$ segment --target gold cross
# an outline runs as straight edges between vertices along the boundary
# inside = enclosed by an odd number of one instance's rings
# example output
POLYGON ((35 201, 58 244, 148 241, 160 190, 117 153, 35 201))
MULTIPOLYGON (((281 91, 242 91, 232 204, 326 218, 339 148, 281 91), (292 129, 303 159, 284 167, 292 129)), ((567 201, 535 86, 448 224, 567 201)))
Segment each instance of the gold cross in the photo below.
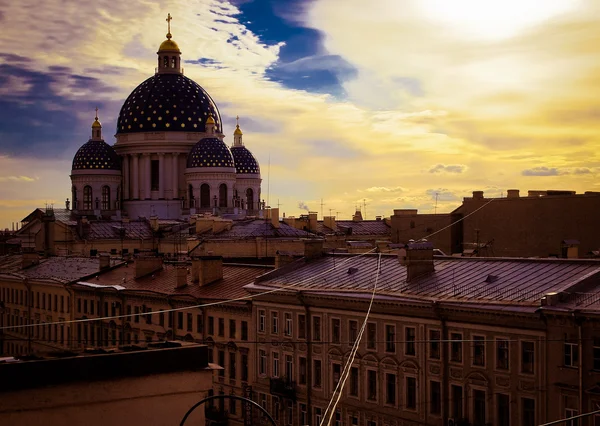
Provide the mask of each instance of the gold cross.
POLYGON ((98 109, 99 111, 98 107, 95 108, 96 113, 96 117, 95 118, 97 122, 98 119, 98 109))
POLYGON ((237 115, 236 118, 236 125, 239 126, 239 115, 237 115))
POLYGON ((172 19, 171 15, 170 14, 169 12, 168 15, 168 16, 166 20, 168 23, 168 36, 166 37, 170 38, 170 22, 172 19))

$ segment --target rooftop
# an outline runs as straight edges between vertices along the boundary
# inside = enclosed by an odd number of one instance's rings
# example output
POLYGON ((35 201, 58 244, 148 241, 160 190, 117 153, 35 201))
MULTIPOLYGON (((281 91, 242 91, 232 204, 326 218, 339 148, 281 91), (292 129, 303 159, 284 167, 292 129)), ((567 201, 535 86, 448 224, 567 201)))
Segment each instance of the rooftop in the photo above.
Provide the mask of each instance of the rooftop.
POLYGON ((203 237, 211 237, 219 239, 252 239, 258 237, 272 238, 276 237, 285 238, 314 238, 314 234, 301 230, 295 228, 281 221, 278 228, 275 228, 270 221, 262 219, 248 219, 246 220, 238 220, 234 221, 230 230, 223 230, 222 232, 214 233, 209 230, 202 234, 203 237))
MULTIPOLYGON (((600 262, 595 260, 537 259, 492 258, 468 258, 436 257, 434 261, 434 271, 407 282, 407 268, 400 264, 397 256, 381 255, 381 269, 377 285, 377 297, 396 298, 427 301, 451 301, 473 304, 505 304, 539 306, 542 296, 552 292, 566 292, 593 291, 600 288, 600 262)), ((329 254, 321 258, 304 263, 297 263, 263 276, 248 288, 288 286, 297 283, 292 289, 306 292, 333 293, 360 297, 373 291, 377 274, 378 255, 353 255, 329 254)))
MULTIPOLYGON (((59 256, 39 259, 39 264, 22 269, 22 264, 23 254, 9 255, 0 257, 0 275, 7 274, 18 277, 34 279, 49 279, 64 283, 69 282, 89 276, 99 271, 99 259, 87 257, 65 257, 59 256)), ((111 259, 111 266, 117 265, 120 260, 111 259)))
MULTIPOLYGON (((354 221, 348 220, 340 221, 336 221, 337 231, 338 233, 347 234, 354 236, 379 235, 391 235, 391 228, 386 221, 382 219, 383 220, 372 220, 354 221), (347 230, 351 228, 351 232, 347 230)), ((320 234, 328 235, 336 233, 332 229, 324 225, 324 221, 318 221, 317 223, 316 232, 320 234)))

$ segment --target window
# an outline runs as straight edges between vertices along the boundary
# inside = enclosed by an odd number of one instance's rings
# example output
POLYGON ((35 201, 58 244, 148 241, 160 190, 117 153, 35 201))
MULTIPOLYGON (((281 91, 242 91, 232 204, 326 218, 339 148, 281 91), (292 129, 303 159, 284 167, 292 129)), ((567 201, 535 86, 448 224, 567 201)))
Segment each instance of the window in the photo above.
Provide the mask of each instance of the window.
POLYGON ((225 369, 224 369, 226 367, 225 362, 225 352, 221 350, 219 350, 218 353, 218 365, 224 368, 222 368, 222 369, 218 370, 218 374, 220 377, 224 377, 225 373, 225 369))
POLYGON ((274 419, 274 420, 278 421, 280 416, 280 408, 279 397, 277 396, 272 396, 272 403, 273 411, 272 415, 274 419))
POLYGON ((83 196, 83 210, 92 210, 92 189, 89 185, 84 187, 83 196))
POLYGON ((231 379, 235 379, 236 377, 236 353, 234 352, 230 352, 229 355, 229 378, 231 379))
POLYGON ((241 354, 241 380, 243 381, 247 381, 248 379, 249 370, 248 365, 248 355, 246 354, 241 354))
POLYGON ((349 394, 352 396, 358 397, 359 393, 359 372, 357 367, 351 367, 350 374, 350 381, 349 394))
POLYGON ((376 337, 377 339, 376 323, 367 323, 367 349, 375 349, 376 347, 376 337))
POLYGON ((473 392, 473 420, 474 425, 481 426, 485 425, 486 421, 486 395, 485 391, 475 389, 473 392))
POLYGON ((286 354, 285 357, 285 376, 287 379, 289 381, 293 380, 293 359, 291 355, 286 354))
POLYGON ((521 373, 534 374, 534 342, 528 341, 522 341, 521 344, 521 373))
POLYGON ((228 195, 228 189, 226 184, 221 184, 219 187, 219 207, 227 207, 228 195))
POLYGON ((396 349, 395 344, 395 326, 393 325, 386 325, 385 328, 386 341, 385 342, 385 350, 386 352, 395 353, 396 349))
POLYGON ((307 383, 307 359, 304 357, 300 357, 299 360, 299 384, 302 385, 306 385, 307 383))
POLYGON ((183 330, 183 323, 184 321, 183 312, 177 312, 177 327, 179 330, 183 330))
POLYGON ((578 346, 576 343, 564 342, 564 365, 570 367, 577 367, 578 363, 578 346))
POLYGON ((371 370, 367 370, 367 400, 374 401, 378 400, 377 399, 377 371, 371 370))
MULTIPOLYGON (((566 418, 570 418, 578 415, 578 411, 579 410, 566 408, 564 417, 566 418)), ((578 418, 573 420, 565 421, 564 424, 566 426, 579 426, 578 418)))
POLYGON ((235 416, 237 413, 237 406, 236 402, 238 402, 234 399, 230 399, 229 402, 229 413, 235 416))
POLYGON ((440 382, 434 381, 430 381, 430 394, 429 398, 430 400, 430 413, 434 415, 441 415, 441 386, 440 382))
POLYGON ((335 419, 334 426, 341 426, 342 424, 341 420, 342 416, 341 414, 341 410, 337 409, 335 413, 335 419))
POLYGON ((405 408, 415 410, 417 402, 416 385, 416 378, 412 377, 406 377, 406 395, 405 408))
POLYGON ((260 351, 259 349, 259 374, 261 375, 265 375, 266 373, 267 358, 266 351, 261 349, 260 351))
POLYGON ((358 415, 351 415, 350 420, 351 425, 354 426, 358 426, 359 424, 359 419, 358 415))
POLYGON ((102 210, 109 210, 111 205, 110 194, 110 187, 108 186, 103 186, 102 188, 101 197, 102 195, 101 206, 102 210))
POLYGON ((358 322, 354 320, 350 320, 349 323, 349 329, 348 327, 349 332, 348 341, 349 345, 351 345, 357 340, 358 334, 358 322))
POLYGON ((473 349, 472 362, 474 366, 485 366, 485 336, 473 336, 473 349))
POLYGON ((224 318, 218 318, 218 336, 223 337, 225 336, 225 323, 224 318))
POLYGON ((308 424, 307 411, 307 405, 305 404, 300 403, 299 405, 300 425, 304 425, 308 424))
POLYGON ((317 407, 314 408, 314 412, 315 424, 320 426, 322 417, 322 412, 321 408, 317 407))
POLYGON ((196 319, 196 329, 197 333, 203 333, 203 318, 201 314, 197 314, 196 319))
POLYGON ((593 369, 596 370, 600 370, 600 338, 594 338, 593 341, 593 369))
POLYGON ((508 395, 502 394, 497 394, 497 401, 496 405, 497 413, 497 426, 510 426, 510 400, 508 395))
POLYGON ((305 339, 306 337, 306 317, 304 314, 300 314, 299 316, 298 314, 298 338, 301 339, 305 339))
POLYGON ((246 321, 242 321, 241 324, 241 340, 246 341, 248 340, 248 322, 246 321))
POLYGON ((507 370, 509 369, 509 344, 508 340, 504 339, 496 339, 496 369, 507 370))
POLYGON ((322 383, 322 365, 321 360, 314 360, 313 365, 313 370, 314 374, 313 381, 313 386, 316 387, 321 387, 322 383))
POLYGON ((321 318, 317 316, 313 316, 313 341, 321 341, 321 318))
POLYGON ((278 334, 278 313, 276 312, 272 312, 271 315, 272 322, 272 326, 271 333, 274 334, 278 334))
POLYGON ((341 365, 336 363, 333 363, 333 388, 335 389, 337 386, 339 382, 341 374, 341 365))
POLYGON ((522 417, 521 426, 525 426, 536 425, 535 406, 535 400, 530 398, 521 398, 522 410, 522 417))
POLYGON ((385 378, 386 376, 386 404, 395 405, 396 403, 396 374, 386 373, 385 378))
POLYGON ((462 345, 462 334, 458 333, 451 333, 451 348, 450 361, 457 362, 461 363, 462 361, 463 350, 462 345))
POLYGON ((266 325, 266 312, 263 310, 259 310, 259 318, 258 331, 262 333, 266 332, 265 331, 266 325))
POLYGON ((235 339, 236 335, 236 321, 232 319, 230 319, 229 322, 229 338, 234 339, 235 339))
POLYGON ((291 313, 285 313, 285 325, 284 334, 287 336, 292 336, 293 327, 292 326, 292 317, 291 313))
MULTIPOLYGON (((151 190, 154 191, 158 191, 159 189, 159 160, 151 160, 151 190)), ((151 198, 150 194, 146 194, 146 198, 151 198)))
POLYGON ((416 353, 416 347, 415 343, 416 337, 416 329, 413 327, 406 327, 405 330, 405 354, 414 356, 416 353))
POLYGON ((214 317, 210 316, 208 318, 208 334, 210 335, 214 335, 214 317))
POLYGON ((164 327, 165 319, 165 317, 164 312, 160 312, 159 315, 159 326, 164 327))
POLYGON ((339 344, 340 342, 340 320, 335 318, 331 320, 331 343, 334 344, 339 344))
POLYGON ((440 359, 440 346, 441 332, 438 330, 429 330, 429 359, 440 359))
POLYGON ((273 352, 272 355, 272 376, 275 377, 279 377, 279 353, 277 352, 273 352))
POLYGON ((451 402, 452 406, 451 417, 458 419, 463 418, 463 390, 462 386, 456 385, 451 385, 451 402))
MULTIPOLYGON (((134 317, 134 321, 135 323, 139 323, 140 316, 139 315, 139 307, 137 306, 134 307, 134 312, 135 316, 134 317)), ((87 309, 86 306, 86 302, 84 299, 84 313, 87 309)))
POLYGON ((188 332, 192 332, 193 330, 193 317, 192 313, 187 313, 187 330, 188 332))

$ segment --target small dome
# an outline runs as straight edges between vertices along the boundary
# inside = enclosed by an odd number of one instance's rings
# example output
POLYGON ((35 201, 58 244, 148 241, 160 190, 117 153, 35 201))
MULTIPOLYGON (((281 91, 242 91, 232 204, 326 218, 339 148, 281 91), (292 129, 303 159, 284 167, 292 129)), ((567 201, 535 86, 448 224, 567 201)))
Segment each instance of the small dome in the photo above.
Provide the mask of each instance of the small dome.
POLYGON ((165 51, 181 53, 181 51, 179 47, 176 42, 170 39, 168 39, 164 41, 160 45, 158 53, 165 51))
POLYGON ((92 129, 97 128, 102 128, 101 124, 98 119, 98 117, 96 117, 95 120, 92 125, 92 129))
POLYGON ((239 126, 239 125, 240 124, 236 125, 236 128, 234 132, 234 135, 243 135, 243 134, 239 126))
POLYGON ((113 148, 108 144, 102 140, 90 140, 79 148, 73 159, 72 170, 121 170, 121 163, 120 158, 113 148))
POLYGON ((221 128, 221 119, 216 104, 205 90, 191 79, 179 74, 156 74, 139 85, 128 97, 122 107, 117 122, 117 134, 141 132, 162 132, 169 131, 192 132, 205 132, 205 124, 209 121, 211 113, 215 124, 215 131, 219 132, 221 128))
POLYGON ((206 124, 213 124, 214 126, 215 122, 215 121, 213 117, 212 118, 212 113, 209 113, 209 115, 206 121, 206 124))
POLYGON ((187 168, 199 168, 222 167, 234 168, 234 160, 231 152, 224 142, 217 138, 204 138, 197 142, 190 152, 187 159, 187 168))
POLYGON ((251 152, 244 146, 233 146, 231 150, 234 160, 237 174, 260 174, 260 170, 259 165, 257 161, 251 152))

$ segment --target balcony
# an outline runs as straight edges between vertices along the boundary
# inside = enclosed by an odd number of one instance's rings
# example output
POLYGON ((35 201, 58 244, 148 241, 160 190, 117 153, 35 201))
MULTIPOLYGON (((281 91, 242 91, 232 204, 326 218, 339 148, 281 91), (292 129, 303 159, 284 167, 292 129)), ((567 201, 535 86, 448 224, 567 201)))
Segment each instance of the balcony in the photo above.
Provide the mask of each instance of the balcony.
POLYGON ((292 401, 296 401, 296 381, 291 381, 286 378, 270 378, 270 393, 273 395, 279 396, 283 398, 291 399, 292 401))
POLYGON ((228 426, 228 411, 222 411, 215 406, 209 406, 211 405, 205 407, 205 416, 207 421, 206 423, 212 426, 228 426))

